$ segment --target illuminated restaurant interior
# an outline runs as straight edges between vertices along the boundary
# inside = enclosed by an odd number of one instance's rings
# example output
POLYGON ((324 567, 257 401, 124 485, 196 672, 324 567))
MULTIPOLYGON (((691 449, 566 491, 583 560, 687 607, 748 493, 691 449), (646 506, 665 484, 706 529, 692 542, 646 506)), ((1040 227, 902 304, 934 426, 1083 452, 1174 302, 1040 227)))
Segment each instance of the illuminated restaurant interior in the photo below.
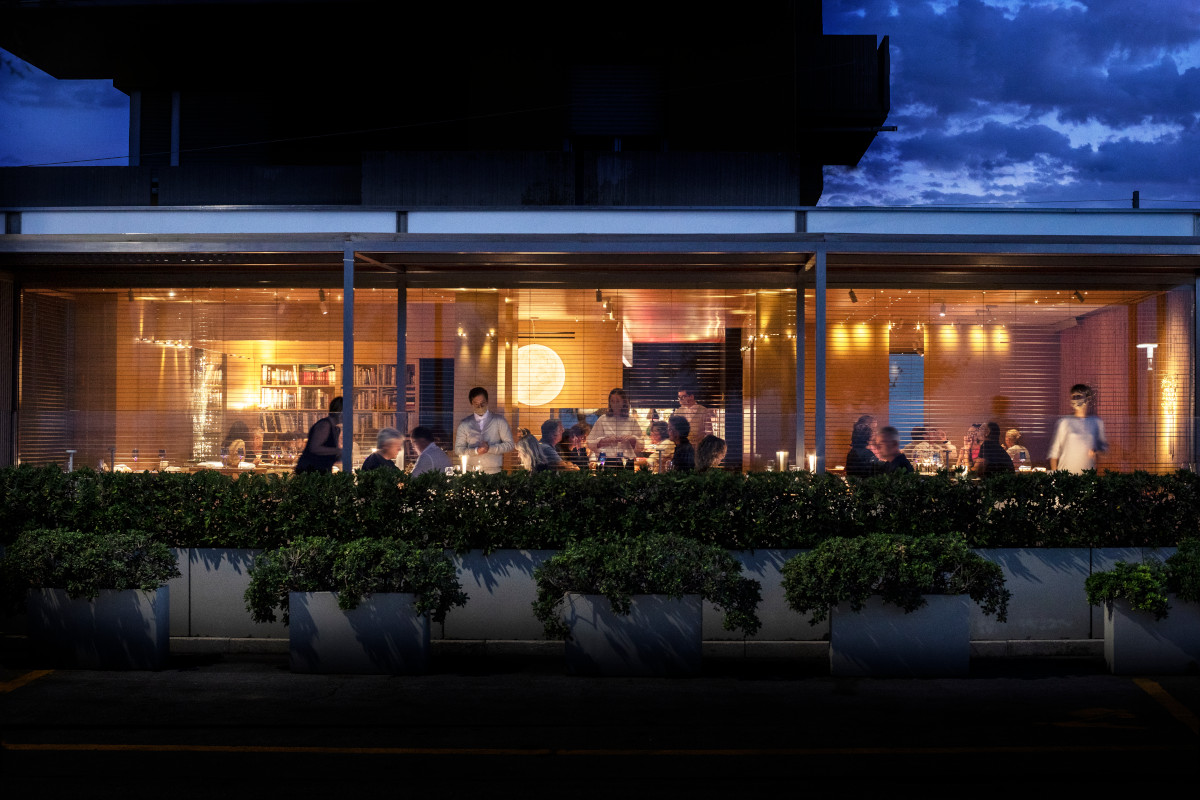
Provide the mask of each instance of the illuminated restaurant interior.
MULTIPOLYGON (((714 433, 727 441, 726 470, 774 470, 782 451, 791 469, 815 465, 817 303, 810 279, 801 308, 805 324, 798 330, 796 289, 726 283, 706 286, 683 271, 667 282, 589 285, 581 274, 557 287, 544 277, 531 286, 489 286, 478 274, 470 287, 393 287, 369 280, 353 291, 353 464, 371 454, 379 428, 429 426, 449 453, 456 421, 469 413, 468 390, 482 385, 511 426, 537 432, 548 417, 570 424, 604 411, 609 390, 623 386, 642 425, 674 412, 681 387, 714 412, 714 433), (398 301, 404 293, 404 369, 397 369, 398 301), (805 397, 803 418, 796 418, 798 389, 805 397)), ((24 286, 20 333, 18 456, 20 463, 189 471, 203 468, 289 470, 310 426, 343 389, 343 274, 332 270, 206 285, 211 280, 169 285, 170 273, 120 286, 116 273, 91 285, 41 285, 32 277, 24 286)), ((1032 458, 1028 468, 1045 467, 1054 421, 1068 412, 1067 389, 1080 381, 1093 386, 1111 449, 1100 458, 1100 468, 1165 472, 1194 462, 1192 420, 1194 293, 1191 284, 1116 286, 1078 276, 1007 290, 895 280, 903 289, 838 283, 831 277, 825 298, 825 468, 842 467, 853 423, 863 413, 898 428, 906 446, 917 429, 940 430, 958 446, 969 425, 994 421, 1005 431, 1017 429, 1032 458)), ((512 453, 505 468, 520 468, 512 453)))

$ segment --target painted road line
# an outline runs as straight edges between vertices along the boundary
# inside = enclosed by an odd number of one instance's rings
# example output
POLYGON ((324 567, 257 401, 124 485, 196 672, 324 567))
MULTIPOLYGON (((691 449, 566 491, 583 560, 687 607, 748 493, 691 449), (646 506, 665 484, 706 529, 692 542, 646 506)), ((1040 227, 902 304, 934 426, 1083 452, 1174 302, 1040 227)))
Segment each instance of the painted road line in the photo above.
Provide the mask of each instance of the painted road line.
POLYGON ((51 674, 54 670, 35 670, 24 674, 12 680, 4 682, 0 682, 0 693, 5 693, 10 692, 44 676, 51 674))
POLYGON ((1055 753, 1164 753, 1194 750, 1191 744, 1133 745, 1098 744, 1094 745, 915 747, 853 747, 736 749, 714 748, 659 748, 655 749, 613 748, 570 749, 566 748, 492 748, 273 746, 65 743, 0 742, 0 750, 15 752, 127 752, 313 755, 461 756, 554 757, 635 757, 662 756, 685 757, 738 757, 904 755, 1036 754, 1055 753))
POLYGON ((1134 678, 1133 682, 1153 698, 1173 716, 1191 730, 1193 734, 1200 735, 1200 719, 1193 713, 1172 696, 1155 681, 1143 678, 1134 678))

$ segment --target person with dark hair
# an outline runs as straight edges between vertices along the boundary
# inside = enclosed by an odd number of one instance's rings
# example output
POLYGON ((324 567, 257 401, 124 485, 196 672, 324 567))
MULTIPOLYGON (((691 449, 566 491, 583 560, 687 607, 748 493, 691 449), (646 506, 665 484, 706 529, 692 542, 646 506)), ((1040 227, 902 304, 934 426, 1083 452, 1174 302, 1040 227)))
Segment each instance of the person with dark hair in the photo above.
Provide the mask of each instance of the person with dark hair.
POLYGON ((343 397, 337 396, 330 403, 328 416, 316 421, 310 428, 304 449, 295 467, 295 473, 316 472, 330 473, 342 450, 340 418, 343 406, 343 397))
MULTIPOLYGON (((608 405, 606 414, 598 418, 589 436, 588 449, 595 454, 605 453, 607 459, 618 458, 631 461, 637 456, 638 444, 642 431, 636 419, 630 415, 630 404, 626 393, 622 388, 618 387, 611 390, 608 396, 608 405)), ((610 469, 613 464, 606 464, 610 469)))
POLYGON ((546 463, 553 469, 574 471, 580 468, 569 461, 564 461, 557 449, 557 445, 562 441, 564 432, 562 422, 557 419, 548 419, 542 423, 541 429, 542 435, 540 445, 546 463))
POLYGON ((900 439, 898 430, 891 426, 885 426, 879 430, 876 437, 879 466, 880 473, 913 472, 912 464, 900 448, 900 439))
POLYGON ((1000 426, 994 422, 988 422, 983 427, 983 440, 981 444, 978 457, 971 470, 985 477, 1005 473, 1015 472, 1012 459, 1005 450, 1000 441, 1000 426))
POLYGON ((956 466, 970 470, 974 469, 975 462, 980 458, 979 453, 984 438, 983 427, 982 423, 974 423, 968 427, 964 436, 962 449, 958 453, 958 458, 956 466))
POLYGON ((694 471, 696 464, 695 451, 693 445, 687 440, 690 433, 690 424, 686 418, 680 415, 675 415, 668 420, 668 432, 670 440, 674 445, 674 450, 669 467, 673 471, 694 471))
POLYGON ((489 395, 484 387, 473 387, 467 396, 474 412, 461 420, 456 431, 454 449, 459 456, 469 456, 468 467, 475 466, 488 473, 497 473, 502 470, 503 454, 513 450, 515 445, 510 427, 503 417, 489 411, 489 395))
POLYGON ((678 388, 677 395, 679 407, 671 416, 681 415, 687 418, 693 435, 699 438, 713 433, 713 413, 710 409, 697 403, 695 397, 694 388, 689 385, 678 388))
POLYGON ((435 437, 431 429, 425 426, 418 426, 412 430, 409 438, 418 454, 411 473, 412 477, 416 477, 426 472, 435 471, 441 472, 452 466, 450 459, 446 453, 435 443, 435 437))
POLYGON ((588 459, 587 442, 591 427, 587 422, 581 420, 572 426, 567 433, 564 442, 560 443, 561 455, 564 461, 572 464, 581 469, 586 469, 589 463, 588 459))
POLYGON ((851 447, 846 456, 845 471, 847 476, 860 477, 868 477, 882 472, 882 464, 874 452, 870 449, 875 432, 876 424, 875 417, 868 415, 863 415, 857 420, 852 429, 851 442, 851 447))
POLYGON ((1060 469, 1077 474, 1095 467, 1097 454, 1108 450, 1103 421, 1097 416, 1089 416, 1089 409, 1095 399, 1095 393, 1089 385, 1080 383, 1070 387, 1070 400, 1073 414, 1059 418, 1048 454, 1051 472, 1060 469))
POLYGON ((705 472, 711 469, 718 469, 727 452, 727 446, 725 440, 710 434, 702 438, 696 448, 696 466, 698 472, 705 472))
POLYGON ((377 433, 377 450, 365 459, 361 468, 364 472, 377 469, 400 470, 394 460, 398 454, 403 443, 403 436, 397 429, 390 427, 384 427, 377 433))

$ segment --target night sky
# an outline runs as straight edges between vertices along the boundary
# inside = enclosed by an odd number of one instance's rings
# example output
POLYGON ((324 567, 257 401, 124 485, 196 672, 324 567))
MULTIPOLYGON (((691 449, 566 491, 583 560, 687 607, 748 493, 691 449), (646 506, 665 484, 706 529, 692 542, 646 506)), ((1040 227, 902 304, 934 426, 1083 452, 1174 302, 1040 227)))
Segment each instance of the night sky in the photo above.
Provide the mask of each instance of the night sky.
MULTIPOLYGON (((824 0, 825 33, 890 35, 892 63, 892 112, 887 122, 899 131, 880 134, 856 169, 828 167, 822 205, 1014 205, 1026 207, 1128 207, 1133 190, 1140 190, 1143 207, 1200 207, 1200 0, 824 0)), ((58 81, 0 50, 0 167, 68 162, 123 166, 127 153, 128 98, 103 81, 58 81)))

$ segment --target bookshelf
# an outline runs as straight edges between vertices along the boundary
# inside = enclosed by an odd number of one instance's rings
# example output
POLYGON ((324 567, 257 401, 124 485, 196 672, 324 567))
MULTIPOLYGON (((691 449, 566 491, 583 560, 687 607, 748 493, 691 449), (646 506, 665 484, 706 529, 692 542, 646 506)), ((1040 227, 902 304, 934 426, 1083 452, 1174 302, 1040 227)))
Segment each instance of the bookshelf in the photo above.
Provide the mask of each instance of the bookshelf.
MULTIPOLYGON (((327 414, 330 401, 342 392, 339 380, 341 365, 310 363, 263 363, 261 367, 259 391, 262 428, 269 434, 296 432, 304 433, 319 419, 327 414)), ((375 436, 382 427, 398 427, 396 368, 394 363, 356 363, 353 368, 353 398, 355 413, 355 439, 360 447, 374 448, 375 436)))

